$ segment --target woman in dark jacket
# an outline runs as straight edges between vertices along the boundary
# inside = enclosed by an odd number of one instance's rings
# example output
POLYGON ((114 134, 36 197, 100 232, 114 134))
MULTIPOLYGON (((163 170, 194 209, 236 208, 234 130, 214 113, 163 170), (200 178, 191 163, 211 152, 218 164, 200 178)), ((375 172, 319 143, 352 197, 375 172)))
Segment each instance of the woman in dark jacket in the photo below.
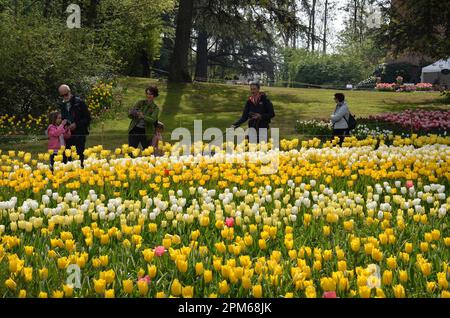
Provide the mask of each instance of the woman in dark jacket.
POLYGON ((258 143, 263 140, 267 142, 267 133, 271 120, 275 115, 273 105, 265 93, 260 92, 260 87, 259 83, 252 83, 250 86, 251 91, 251 95, 247 101, 240 119, 233 123, 232 128, 237 128, 248 120, 248 127, 256 129, 257 139, 258 143), (265 136, 261 135, 259 129, 262 129, 262 131, 265 136))

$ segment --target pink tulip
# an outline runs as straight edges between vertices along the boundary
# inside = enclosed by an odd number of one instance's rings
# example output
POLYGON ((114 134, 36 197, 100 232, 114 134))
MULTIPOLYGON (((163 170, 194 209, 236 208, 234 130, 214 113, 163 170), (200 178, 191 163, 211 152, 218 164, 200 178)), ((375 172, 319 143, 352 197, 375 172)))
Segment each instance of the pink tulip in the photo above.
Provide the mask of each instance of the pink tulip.
POLYGON ((413 181, 409 180, 406 182, 406 187, 409 188, 413 187, 414 186, 413 181))
POLYGON ((231 216, 230 218, 226 218, 226 219, 225 223, 227 227, 233 227, 234 225, 234 220, 231 216))
POLYGON ((154 250, 154 252, 157 257, 161 257, 166 251, 167 250, 163 247, 165 246, 157 246, 154 250))
POLYGON ((147 283, 148 284, 150 284, 151 280, 149 276, 147 275, 138 279, 138 282, 143 281, 147 283))
POLYGON ((334 291, 327 291, 329 292, 324 292, 323 294, 323 298, 337 298, 336 292, 334 291))

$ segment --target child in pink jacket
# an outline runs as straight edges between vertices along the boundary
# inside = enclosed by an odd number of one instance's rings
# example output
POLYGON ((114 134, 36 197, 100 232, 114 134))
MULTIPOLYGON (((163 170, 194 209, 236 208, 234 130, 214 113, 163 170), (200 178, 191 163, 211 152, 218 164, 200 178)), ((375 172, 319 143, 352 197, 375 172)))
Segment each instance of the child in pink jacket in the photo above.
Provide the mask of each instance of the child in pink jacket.
POLYGON ((65 146, 65 139, 70 138, 71 134, 71 130, 67 127, 67 120, 62 120, 61 112, 57 111, 50 114, 50 123, 51 123, 47 129, 48 141, 48 150, 54 152, 50 156, 50 165, 53 170, 54 158, 57 153, 62 146, 65 146))
POLYGON ((153 137, 152 138, 152 143, 151 145, 154 149, 154 156, 162 156, 165 154, 164 153, 163 149, 160 149, 159 146, 159 142, 162 142, 162 133, 164 130, 164 125, 162 122, 158 121, 155 124, 155 133, 153 137))

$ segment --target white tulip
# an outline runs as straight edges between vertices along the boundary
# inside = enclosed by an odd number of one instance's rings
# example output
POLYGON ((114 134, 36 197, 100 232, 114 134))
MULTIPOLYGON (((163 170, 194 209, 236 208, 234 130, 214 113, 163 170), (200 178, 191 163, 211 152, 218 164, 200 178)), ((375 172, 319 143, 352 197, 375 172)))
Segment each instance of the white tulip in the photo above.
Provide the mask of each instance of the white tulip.
POLYGON ((382 219, 384 215, 383 211, 380 210, 378 213, 378 219, 382 219))
POLYGON ((446 214, 446 207, 442 206, 438 211, 439 217, 441 218, 445 216, 446 214))

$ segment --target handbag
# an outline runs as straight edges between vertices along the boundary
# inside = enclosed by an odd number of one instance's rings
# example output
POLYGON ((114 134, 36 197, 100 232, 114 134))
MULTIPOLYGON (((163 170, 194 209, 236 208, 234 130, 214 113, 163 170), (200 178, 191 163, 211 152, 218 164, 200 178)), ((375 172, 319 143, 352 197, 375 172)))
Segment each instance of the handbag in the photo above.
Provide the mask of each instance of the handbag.
POLYGON ((347 123, 348 127, 349 130, 354 130, 356 128, 357 124, 356 118, 349 112, 349 119, 347 120, 344 115, 344 118, 347 123))

